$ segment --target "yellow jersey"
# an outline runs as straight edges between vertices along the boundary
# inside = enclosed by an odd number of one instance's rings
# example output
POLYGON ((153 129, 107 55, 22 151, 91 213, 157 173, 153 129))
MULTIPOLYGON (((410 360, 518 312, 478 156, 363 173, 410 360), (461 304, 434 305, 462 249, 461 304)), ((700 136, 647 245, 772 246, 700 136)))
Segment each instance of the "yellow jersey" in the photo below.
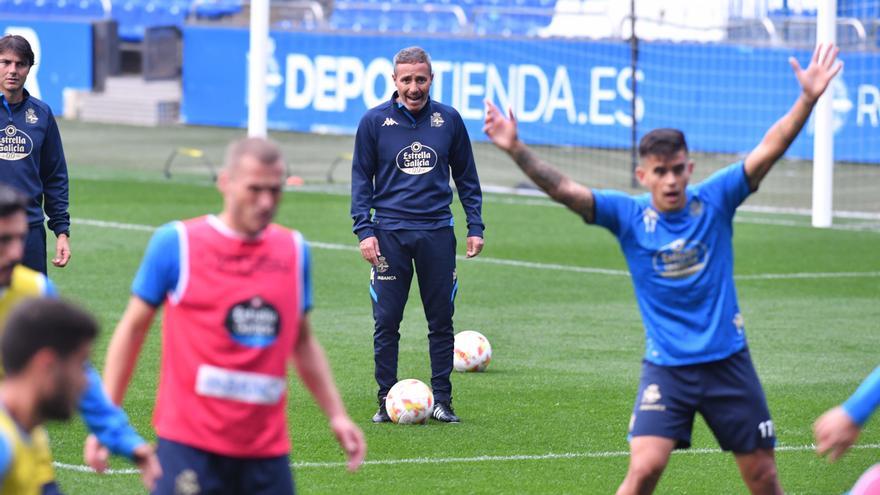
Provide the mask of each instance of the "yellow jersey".
POLYGON ((54 482, 54 472, 52 466, 52 460, 48 437, 45 430, 39 425, 30 432, 23 431, 5 409, 0 408, 0 441, 4 445, 0 445, 0 495, 41 495, 44 485, 54 482))
MULTIPOLYGON (((22 431, 6 411, 0 408, 0 433, 4 438, 0 440, 6 442, 12 456, 8 470, 1 476, 0 495, 40 494, 44 485, 55 480, 47 434, 41 426, 28 433, 22 431)), ((20 265, 14 268, 10 285, 0 290, 0 332, 5 326, 5 322, 10 311, 21 301, 27 298, 44 296, 53 291, 47 277, 41 273, 20 265)), ((0 365, 0 378, 5 374, 0 365)))
MULTIPOLYGON (((22 265, 17 265, 13 270, 10 286, 4 288, 0 288, 0 333, 5 326, 5 322, 12 309, 21 301, 27 298, 38 297, 48 295, 51 290, 51 285, 46 276, 39 272, 33 270, 22 265)), ((1 365, 0 368, 0 378, 2 378, 4 373, 1 365)))

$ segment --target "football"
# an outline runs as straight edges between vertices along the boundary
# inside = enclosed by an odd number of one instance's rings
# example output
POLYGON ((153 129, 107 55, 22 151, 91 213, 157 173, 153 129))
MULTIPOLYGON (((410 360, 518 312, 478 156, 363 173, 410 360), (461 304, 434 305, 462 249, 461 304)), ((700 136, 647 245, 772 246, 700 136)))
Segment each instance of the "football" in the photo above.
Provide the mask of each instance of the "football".
POLYGON ((432 391, 426 384, 416 379, 406 379, 398 382, 392 387, 386 397, 386 411, 393 422, 399 424, 421 424, 425 423, 433 410, 434 400, 432 391))
POLYGON ((478 332, 469 330, 458 333, 454 339, 454 370, 462 372, 481 372, 485 370, 491 361, 492 351, 491 345, 486 337, 478 332))

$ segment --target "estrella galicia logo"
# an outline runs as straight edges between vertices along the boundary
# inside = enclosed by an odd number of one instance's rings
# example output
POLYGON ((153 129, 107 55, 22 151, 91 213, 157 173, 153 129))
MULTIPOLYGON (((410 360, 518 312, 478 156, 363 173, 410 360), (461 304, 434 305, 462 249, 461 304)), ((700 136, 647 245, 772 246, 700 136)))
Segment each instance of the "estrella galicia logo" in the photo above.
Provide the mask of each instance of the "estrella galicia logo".
POLYGON ((399 152, 396 158, 397 167, 402 171, 410 175, 421 175, 429 172, 434 169, 437 163, 437 153, 431 148, 416 141, 399 152))
POLYGON ((26 157, 30 155, 33 149, 33 140, 24 132, 16 128, 13 124, 10 124, 3 129, 3 132, 0 136, 0 159, 7 160, 18 160, 26 157))
POLYGON ((276 308, 259 297, 254 297, 248 300, 236 304, 228 311, 225 323, 226 328, 233 340, 248 347, 266 347, 275 341, 280 331, 280 316, 276 308))
POLYGON ((702 270, 706 265, 709 255, 709 250, 704 244, 698 241, 689 241, 685 239, 678 239, 661 248, 653 257, 653 266, 656 272, 666 278, 685 278, 702 270))

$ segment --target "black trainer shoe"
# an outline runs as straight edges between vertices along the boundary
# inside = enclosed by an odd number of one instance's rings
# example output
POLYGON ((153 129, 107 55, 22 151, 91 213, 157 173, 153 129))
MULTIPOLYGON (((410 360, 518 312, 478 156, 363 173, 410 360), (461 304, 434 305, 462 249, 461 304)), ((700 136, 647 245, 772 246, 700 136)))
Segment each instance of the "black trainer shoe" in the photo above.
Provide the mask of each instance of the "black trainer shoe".
POLYGON ((448 423, 460 423, 460 418, 456 416, 449 402, 437 402, 434 406, 432 413, 433 418, 438 421, 448 423))
POLYGON ((380 402, 379 408, 372 418, 372 423, 378 423, 391 422, 391 419, 388 414, 386 408, 386 402, 384 397, 380 402))

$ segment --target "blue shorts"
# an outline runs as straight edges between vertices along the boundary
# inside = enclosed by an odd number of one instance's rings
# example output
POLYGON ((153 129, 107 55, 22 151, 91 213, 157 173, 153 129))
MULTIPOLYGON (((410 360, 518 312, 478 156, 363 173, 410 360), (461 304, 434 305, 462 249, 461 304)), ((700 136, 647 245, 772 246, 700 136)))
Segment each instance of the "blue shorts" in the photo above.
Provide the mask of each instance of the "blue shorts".
POLYGON ((644 360, 639 388, 630 423, 629 438, 636 436, 657 436, 677 440, 676 448, 690 448, 694 415, 699 412, 715 436, 722 450, 748 454, 758 449, 772 449, 775 445, 775 432, 764 394, 747 349, 722 360, 686 366, 659 366, 644 360))
POLYGON ((161 478, 157 481, 153 495, 174 495, 196 493, 200 495, 293 495, 295 492, 292 475, 292 469, 287 455, 267 458, 239 458, 220 455, 159 437, 157 452, 163 473, 161 478))

